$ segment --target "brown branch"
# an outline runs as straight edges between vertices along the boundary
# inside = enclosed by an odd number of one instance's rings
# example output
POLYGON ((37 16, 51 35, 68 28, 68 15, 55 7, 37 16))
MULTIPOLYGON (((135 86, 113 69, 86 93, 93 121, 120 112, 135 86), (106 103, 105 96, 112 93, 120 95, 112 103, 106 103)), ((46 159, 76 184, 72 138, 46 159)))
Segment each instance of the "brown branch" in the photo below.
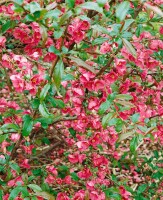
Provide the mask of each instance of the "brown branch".
MULTIPOLYGON (((70 18, 67 23, 67 24, 66 28, 62 37, 61 45, 60 46, 59 50, 60 52, 64 43, 64 39, 66 38, 69 24, 70 24, 71 18, 70 18)), ((54 62, 51 69, 50 74, 50 78, 51 80, 54 72, 55 66, 56 66, 58 61, 59 61, 59 57, 58 55, 54 62)))
POLYGON ((35 156, 30 158, 29 161, 31 161, 37 158, 42 156, 52 150, 59 145, 62 144, 62 141, 59 141, 57 142, 48 148, 43 151, 37 155, 35 156))
POLYGON ((109 66, 110 68, 111 63, 113 62, 114 58, 119 52, 120 48, 118 48, 114 54, 114 56, 112 56, 109 60, 107 65, 100 69, 100 70, 96 75, 96 77, 102 75, 109 66))
POLYGON ((10 160, 13 160, 15 157, 17 149, 18 149, 23 138, 22 134, 21 134, 19 139, 13 149, 10 156, 10 160))
MULTIPOLYGON (((111 63, 114 61, 114 57, 118 54, 121 49, 122 48, 118 48, 114 54, 114 56, 113 55, 109 60, 107 65, 100 69, 100 71, 95 75, 98 76, 99 76, 103 74, 108 67, 110 67, 111 63)), ((140 8, 137 9, 134 15, 134 19, 136 19, 138 15, 142 8, 142 4, 140 7, 140 8)), ((123 22, 120 28, 120 32, 121 32, 123 28, 125 23, 123 22)), ((130 29, 129 27, 128 32, 132 27, 133 24, 131 24, 130 29)))

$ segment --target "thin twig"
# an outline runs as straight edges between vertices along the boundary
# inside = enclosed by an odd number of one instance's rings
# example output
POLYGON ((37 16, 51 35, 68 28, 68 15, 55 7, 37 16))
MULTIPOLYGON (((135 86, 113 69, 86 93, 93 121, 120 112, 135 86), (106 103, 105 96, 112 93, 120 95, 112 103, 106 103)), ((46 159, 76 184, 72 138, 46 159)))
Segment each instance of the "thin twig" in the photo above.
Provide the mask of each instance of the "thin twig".
POLYGON ((37 155, 35 156, 30 158, 29 161, 31 161, 37 158, 42 156, 52 150, 59 145, 62 144, 62 141, 59 141, 57 142, 48 148, 43 151, 37 155))

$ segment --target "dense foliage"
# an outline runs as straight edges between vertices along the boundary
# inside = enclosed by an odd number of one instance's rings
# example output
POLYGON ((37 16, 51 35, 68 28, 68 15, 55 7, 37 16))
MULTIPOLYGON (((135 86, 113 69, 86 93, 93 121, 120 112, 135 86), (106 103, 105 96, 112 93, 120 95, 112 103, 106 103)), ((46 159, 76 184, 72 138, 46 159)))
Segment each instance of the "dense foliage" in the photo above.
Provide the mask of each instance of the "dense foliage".
POLYGON ((96 0, 92 1, 82 0, 59 0, 55 1, 45 0, 32 1, 28 0, 0 0, 0 126, 0 200, 41 200, 45 199, 52 200, 103 200, 107 199, 124 200, 134 199, 136 200, 163 199, 163 153, 162 149, 163 141, 163 49, 163 0, 153 0, 149 1, 137 0, 96 0))

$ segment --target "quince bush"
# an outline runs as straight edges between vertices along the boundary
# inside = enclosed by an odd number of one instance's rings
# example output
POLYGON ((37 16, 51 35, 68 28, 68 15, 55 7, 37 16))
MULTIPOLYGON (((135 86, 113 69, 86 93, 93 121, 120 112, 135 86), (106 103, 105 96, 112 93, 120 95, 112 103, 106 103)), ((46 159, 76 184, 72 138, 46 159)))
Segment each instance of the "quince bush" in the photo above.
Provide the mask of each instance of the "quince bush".
POLYGON ((48 0, 21 0, 5 1, 1 0, 0 5, 0 110, 0 199, 5 200, 70 200, 103 200, 107 199, 124 200, 134 199, 136 200, 163 199, 163 153, 162 149, 163 141, 163 77, 162 73, 163 65, 163 0, 128 0, 124 1, 120 0, 58 0, 54 1, 48 0))

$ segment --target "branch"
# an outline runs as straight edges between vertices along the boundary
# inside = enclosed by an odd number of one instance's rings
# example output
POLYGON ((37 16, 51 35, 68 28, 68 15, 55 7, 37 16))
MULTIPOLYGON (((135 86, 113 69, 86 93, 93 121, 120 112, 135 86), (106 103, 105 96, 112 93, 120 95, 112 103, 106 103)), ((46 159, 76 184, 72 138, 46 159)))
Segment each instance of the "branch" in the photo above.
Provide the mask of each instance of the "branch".
MULTIPOLYGON (((103 74, 108 67, 110 67, 110 66, 114 59, 114 56, 112 56, 108 62, 108 64, 102 68, 100 70, 96 75, 97 76, 99 76, 103 74)), ((134 19, 136 19, 138 15, 142 8, 142 4, 140 7, 140 8, 137 9, 134 15, 134 19)), ((119 47, 114 54, 116 56, 119 52, 121 49, 120 47, 119 47)), ((121 32, 123 28, 125 23, 122 23, 121 27, 120 28, 120 32, 121 32)), ((131 25, 130 27, 128 30, 129 31, 132 27, 131 25)), ((130 24, 132 25, 134 24, 130 24)))
POLYGON ((114 56, 112 56, 109 60, 107 65, 100 69, 100 71, 95 75, 98 76, 99 76, 103 74, 108 67, 110 67, 111 63, 113 62, 114 58, 119 52, 120 48, 118 48, 114 54, 114 56))
POLYGON ((59 145, 62 144, 62 141, 59 141, 57 142, 48 148, 43 151, 37 155, 35 156, 30 158, 29 161, 35 160, 37 158, 42 156, 52 150, 59 145))
MULTIPOLYGON (((61 44, 59 50, 60 52, 64 43, 64 39, 66 38, 69 24, 70 24, 71 18, 70 18, 67 23, 67 25, 63 35, 61 44)), ((56 65, 59 60, 60 57, 58 55, 54 62, 51 69, 50 74, 50 79, 52 79, 53 73, 56 65)))

